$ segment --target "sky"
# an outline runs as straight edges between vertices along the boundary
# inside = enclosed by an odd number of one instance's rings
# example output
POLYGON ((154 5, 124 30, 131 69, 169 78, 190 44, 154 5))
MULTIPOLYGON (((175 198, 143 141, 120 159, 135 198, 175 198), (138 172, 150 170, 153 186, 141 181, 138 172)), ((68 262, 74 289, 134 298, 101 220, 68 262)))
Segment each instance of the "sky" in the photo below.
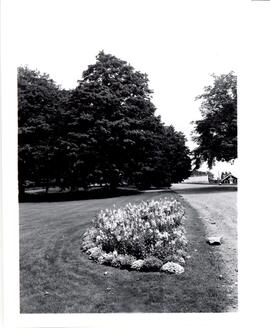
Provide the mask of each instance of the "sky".
MULTIPOLYGON (((204 87, 212 82, 211 74, 227 73, 233 70, 237 73, 237 52, 233 51, 238 45, 237 27, 240 7, 236 5, 236 1, 227 1, 133 0, 78 0, 74 1, 48 0, 25 0, 15 2, 13 14, 16 22, 16 38, 18 53, 16 57, 16 65, 27 65, 31 68, 47 73, 64 88, 74 88, 83 71, 89 64, 93 64, 99 51, 103 50, 129 62, 135 69, 148 74, 150 88, 154 91, 152 100, 157 109, 156 114, 161 115, 162 121, 168 125, 173 124, 177 131, 182 131, 187 137, 187 144, 192 150, 195 145, 191 140, 192 121, 200 118, 200 103, 194 98, 202 92, 204 87)), ((215 174, 233 167, 223 164, 213 169, 215 174)))

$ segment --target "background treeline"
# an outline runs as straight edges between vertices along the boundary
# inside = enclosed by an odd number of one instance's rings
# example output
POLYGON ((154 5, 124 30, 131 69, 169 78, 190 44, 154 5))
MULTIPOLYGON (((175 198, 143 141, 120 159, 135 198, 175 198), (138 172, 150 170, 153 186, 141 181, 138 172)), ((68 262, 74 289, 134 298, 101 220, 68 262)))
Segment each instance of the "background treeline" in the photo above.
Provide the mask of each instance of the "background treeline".
POLYGON ((93 184, 106 185, 113 189, 120 184, 134 185, 139 188, 158 187, 168 186, 173 182, 181 181, 189 176, 191 168, 191 163, 189 150, 185 144, 185 137, 181 132, 177 132, 172 126, 164 126, 159 116, 155 116, 155 107, 151 101, 152 92, 149 88, 147 75, 134 70, 129 64, 111 55, 100 52, 94 65, 90 65, 83 73, 77 87, 72 90, 62 90, 48 75, 23 67, 18 68, 18 147, 19 189, 22 194, 28 186, 42 186, 48 188, 55 185, 63 189, 76 190, 83 187, 86 191, 93 184))

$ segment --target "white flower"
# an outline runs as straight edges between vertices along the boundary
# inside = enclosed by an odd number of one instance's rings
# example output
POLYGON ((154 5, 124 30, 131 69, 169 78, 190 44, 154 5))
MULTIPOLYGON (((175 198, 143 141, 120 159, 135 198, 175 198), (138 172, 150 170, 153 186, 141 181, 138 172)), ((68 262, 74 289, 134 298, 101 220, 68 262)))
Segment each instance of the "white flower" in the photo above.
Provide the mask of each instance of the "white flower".
POLYGON ((146 221, 145 226, 147 229, 151 227, 150 226, 149 222, 147 222, 146 221))
POLYGON ((171 199, 164 199, 147 201, 143 201, 138 204, 134 204, 128 203, 124 208, 117 208, 114 206, 110 209, 103 210, 99 212, 96 228, 92 228, 88 229, 86 234, 84 234, 82 248, 85 252, 94 246, 99 246, 100 249, 108 243, 113 247, 115 247, 114 256, 118 255, 117 249, 119 241, 126 248, 128 242, 128 247, 132 247, 132 241, 134 245, 134 251, 138 252, 137 247, 140 247, 139 251, 144 254, 147 246, 150 250, 150 254, 161 247, 167 248, 165 250, 174 253, 179 249, 182 251, 186 244, 186 240, 184 237, 184 230, 181 221, 184 212, 181 204, 179 200, 173 198, 171 199), (115 241, 115 245, 110 244, 115 241))

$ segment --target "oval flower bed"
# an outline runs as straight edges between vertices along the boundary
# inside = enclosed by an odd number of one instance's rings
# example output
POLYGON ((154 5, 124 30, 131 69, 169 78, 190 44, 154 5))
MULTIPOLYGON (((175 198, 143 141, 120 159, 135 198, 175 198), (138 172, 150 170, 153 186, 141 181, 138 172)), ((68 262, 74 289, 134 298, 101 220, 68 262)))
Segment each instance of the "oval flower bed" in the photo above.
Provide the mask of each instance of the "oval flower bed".
POLYGON ((132 204, 128 203, 125 207, 121 208, 106 209, 99 212, 94 226, 88 229, 83 235, 82 250, 89 255, 89 259, 102 264, 125 269, 129 269, 145 271, 161 271, 178 274, 184 272, 187 242, 182 221, 184 214, 184 210, 179 200, 174 198, 169 199, 165 198, 158 201, 143 201, 138 204, 132 204))

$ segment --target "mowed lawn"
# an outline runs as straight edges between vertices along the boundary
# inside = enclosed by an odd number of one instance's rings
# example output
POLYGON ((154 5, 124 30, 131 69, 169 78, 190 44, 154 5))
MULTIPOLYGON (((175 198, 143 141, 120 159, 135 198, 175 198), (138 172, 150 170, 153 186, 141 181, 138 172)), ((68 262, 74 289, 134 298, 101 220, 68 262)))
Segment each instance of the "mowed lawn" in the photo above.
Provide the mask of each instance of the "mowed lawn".
POLYGON ((99 210, 115 206, 123 206, 128 202, 137 202, 148 199, 158 199, 162 197, 178 197, 174 192, 156 192, 106 199, 43 203, 26 203, 20 204, 20 309, 22 313, 71 313, 112 312, 219 312, 226 311, 230 305, 229 288, 225 281, 220 280, 221 268, 218 261, 218 253, 205 242, 205 229, 203 224, 199 219, 198 213, 186 203, 186 218, 185 223, 189 245, 189 255, 192 257, 188 260, 185 272, 180 276, 161 273, 145 273, 122 270, 93 263, 80 250, 81 238, 87 227, 94 222, 96 214, 99 210))

